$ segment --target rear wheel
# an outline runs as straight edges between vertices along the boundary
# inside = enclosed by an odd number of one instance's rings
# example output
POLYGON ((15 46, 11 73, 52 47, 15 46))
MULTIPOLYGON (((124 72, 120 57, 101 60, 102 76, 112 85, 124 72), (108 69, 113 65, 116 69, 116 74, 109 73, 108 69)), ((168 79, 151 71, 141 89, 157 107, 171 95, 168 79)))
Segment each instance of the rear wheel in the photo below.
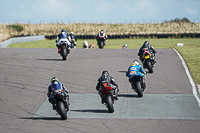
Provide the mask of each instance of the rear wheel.
POLYGON ((153 68, 150 60, 147 60, 146 63, 147 68, 149 71, 149 73, 153 73, 153 68))
POLYGON ((67 119, 67 115, 65 107, 63 102, 62 101, 58 101, 58 105, 57 103, 58 108, 58 112, 60 115, 62 120, 66 120, 67 119))
POLYGON ((142 91, 141 84, 138 80, 136 83, 136 86, 138 97, 143 97, 143 92, 142 91))
POLYGON ((113 113, 114 111, 113 101, 111 96, 109 95, 107 96, 106 97, 106 101, 109 113, 113 113))
POLYGON ((66 60, 67 56, 67 53, 66 46, 62 46, 62 52, 61 50, 62 54, 63 60, 66 60))

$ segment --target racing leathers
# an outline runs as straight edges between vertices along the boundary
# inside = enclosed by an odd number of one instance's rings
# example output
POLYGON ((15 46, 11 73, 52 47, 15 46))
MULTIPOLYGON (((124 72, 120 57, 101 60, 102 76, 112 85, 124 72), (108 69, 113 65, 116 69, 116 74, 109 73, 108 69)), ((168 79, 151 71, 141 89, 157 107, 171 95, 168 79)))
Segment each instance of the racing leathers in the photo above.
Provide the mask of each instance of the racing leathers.
POLYGON ((68 50, 67 48, 69 54, 70 52, 70 47, 69 47, 71 44, 69 40, 69 37, 67 33, 65 32, 67 31, 62 31, 61 33, 57 35, 56 44, 57 49, 58 47, 58 53, 60 53, 61 49, 61 45, 60 47, 61 42, 66 42, 68 45, 68 50))
POLYGON ((103 45, 105 46, 107 38, 108 39, 107 35, 103 32, 99 32, 96 36, 97 42, 98 45, 100 43, 100 39, 103 38, 104 40, 104 44, 103 45))
POLYGON ((69 38, 70 43, 74 43, 74 46, 76 46, 77 41, 77 37, 73 34, 71 34, 70 33, 69 38))
POLYGON ((140 60, 143 62, 144 59, 142 57, 145 49, 151 52, 153 57, 154 56, 155 56, 156 51, 153 47, 153 45, 152 47, 148 41, 145 41, 143 45, 139 50, 138 56, 140 56, 140 60))
POLYGON ((145 78, 144 74, 146 74, 146 73, 141 66, 135 63, 132 63, 128 69, 127 73, 126 71, 126 76, 129 77, 129 81, 131 84, 133 90, 134 88, 133 89, 134 85, 134 82, 131 82, 135 80, 132 80, 132 77, 134 79, 135 76, 138 76, 142 78, 142 85, 144 86, 142 86, 145 90, 146 86, 145 82, 145 78))
POLYGON ((61 89, 61 91, 62 89, 66 96, 66 101, 69 105, 69 94, 68 96, 69 90, 64 86, 65 85, 60 82, 55 83, 57 84, 53 84, 53 83, 49 85, 47 95, 49 99, 48 99, 51 104, 52 104, 54 110, 55 108, 55 103, 54 99, 56 92, 55 94, 55 90, 61 89))
MULTIPOLYGON (((117 84, 112 76, 105 74, 103 75, 99 78, 97 82, 96 89, 101 97, 102 97, 103 93, 102 94, 101 90, 104 86, 103 83, 106 82, 109 84, 106 86, 109 86, 113 88, 114 97, 117 101, 118 100, 117 95, 119 91, 118 85, 117 84)), ((103 104, 103 101, 102 102, 103 104)))

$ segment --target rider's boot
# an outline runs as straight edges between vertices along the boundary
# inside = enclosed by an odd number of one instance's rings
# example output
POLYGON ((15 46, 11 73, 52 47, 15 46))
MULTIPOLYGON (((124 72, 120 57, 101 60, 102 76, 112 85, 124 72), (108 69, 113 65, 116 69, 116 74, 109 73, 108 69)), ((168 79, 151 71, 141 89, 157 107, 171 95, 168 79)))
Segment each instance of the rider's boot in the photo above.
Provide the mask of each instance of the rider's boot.
POLYGON ((118 99, 117 95, 113 95, 114 99, 117 100, 118 100, 118 99))
POLYGON ((55 110, 56 106, 55 108, 55 104, 52 104, 53 110, 55 110))

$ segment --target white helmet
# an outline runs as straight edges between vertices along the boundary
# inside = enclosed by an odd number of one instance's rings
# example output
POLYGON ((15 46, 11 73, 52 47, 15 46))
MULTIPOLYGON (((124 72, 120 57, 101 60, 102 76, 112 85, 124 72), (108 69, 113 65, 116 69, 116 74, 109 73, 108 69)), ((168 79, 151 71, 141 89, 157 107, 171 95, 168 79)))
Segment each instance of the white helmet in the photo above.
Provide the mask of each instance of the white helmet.
POLYGON ((134 64, 139 65, 139 62, 136 60, 134 60, 133 63, 136 63, 134 64))

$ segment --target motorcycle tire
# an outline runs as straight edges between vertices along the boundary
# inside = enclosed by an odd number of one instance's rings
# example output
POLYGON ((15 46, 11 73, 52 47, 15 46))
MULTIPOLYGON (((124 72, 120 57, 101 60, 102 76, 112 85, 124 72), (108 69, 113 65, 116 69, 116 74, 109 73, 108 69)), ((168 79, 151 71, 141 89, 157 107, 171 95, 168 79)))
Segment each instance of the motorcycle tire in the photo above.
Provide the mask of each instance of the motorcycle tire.
POLYGON ((143 97, 143 92, 141 86, 141 84, 138 80, 136 83, 136 88, 138 96, 139 97, 143 97))
POLYGON ((74 48, 74 43, 71 43, 71 48, 74 48))
POLYGON ((57 105, 58 107, 58 112, 61 117, 62 120, 66 120, 67 118, 67 114, 66 109, 63 102, 62 101, 58 101, 57 105))
POLYGON ((106 96, 106 100, 105 98, 108 110, 109 113, 113 113, 114 111, 113 101, 111 96, 109 95, 110 96, 106 96))
POLYGON ((61 50, 62 54, 63 60, 66 60, 67 56, 67 53, 66 46, 62 46, 62 52, 61 50))
POLYGON ((101 41, 99 45, 99 49, 103 49, 103 41, 101 41))
POLYGON ((147 60, 146 62, 146 66, 149 71, 149 73, 153 73, 153 69, 152 64, 150 60, 147 60))

